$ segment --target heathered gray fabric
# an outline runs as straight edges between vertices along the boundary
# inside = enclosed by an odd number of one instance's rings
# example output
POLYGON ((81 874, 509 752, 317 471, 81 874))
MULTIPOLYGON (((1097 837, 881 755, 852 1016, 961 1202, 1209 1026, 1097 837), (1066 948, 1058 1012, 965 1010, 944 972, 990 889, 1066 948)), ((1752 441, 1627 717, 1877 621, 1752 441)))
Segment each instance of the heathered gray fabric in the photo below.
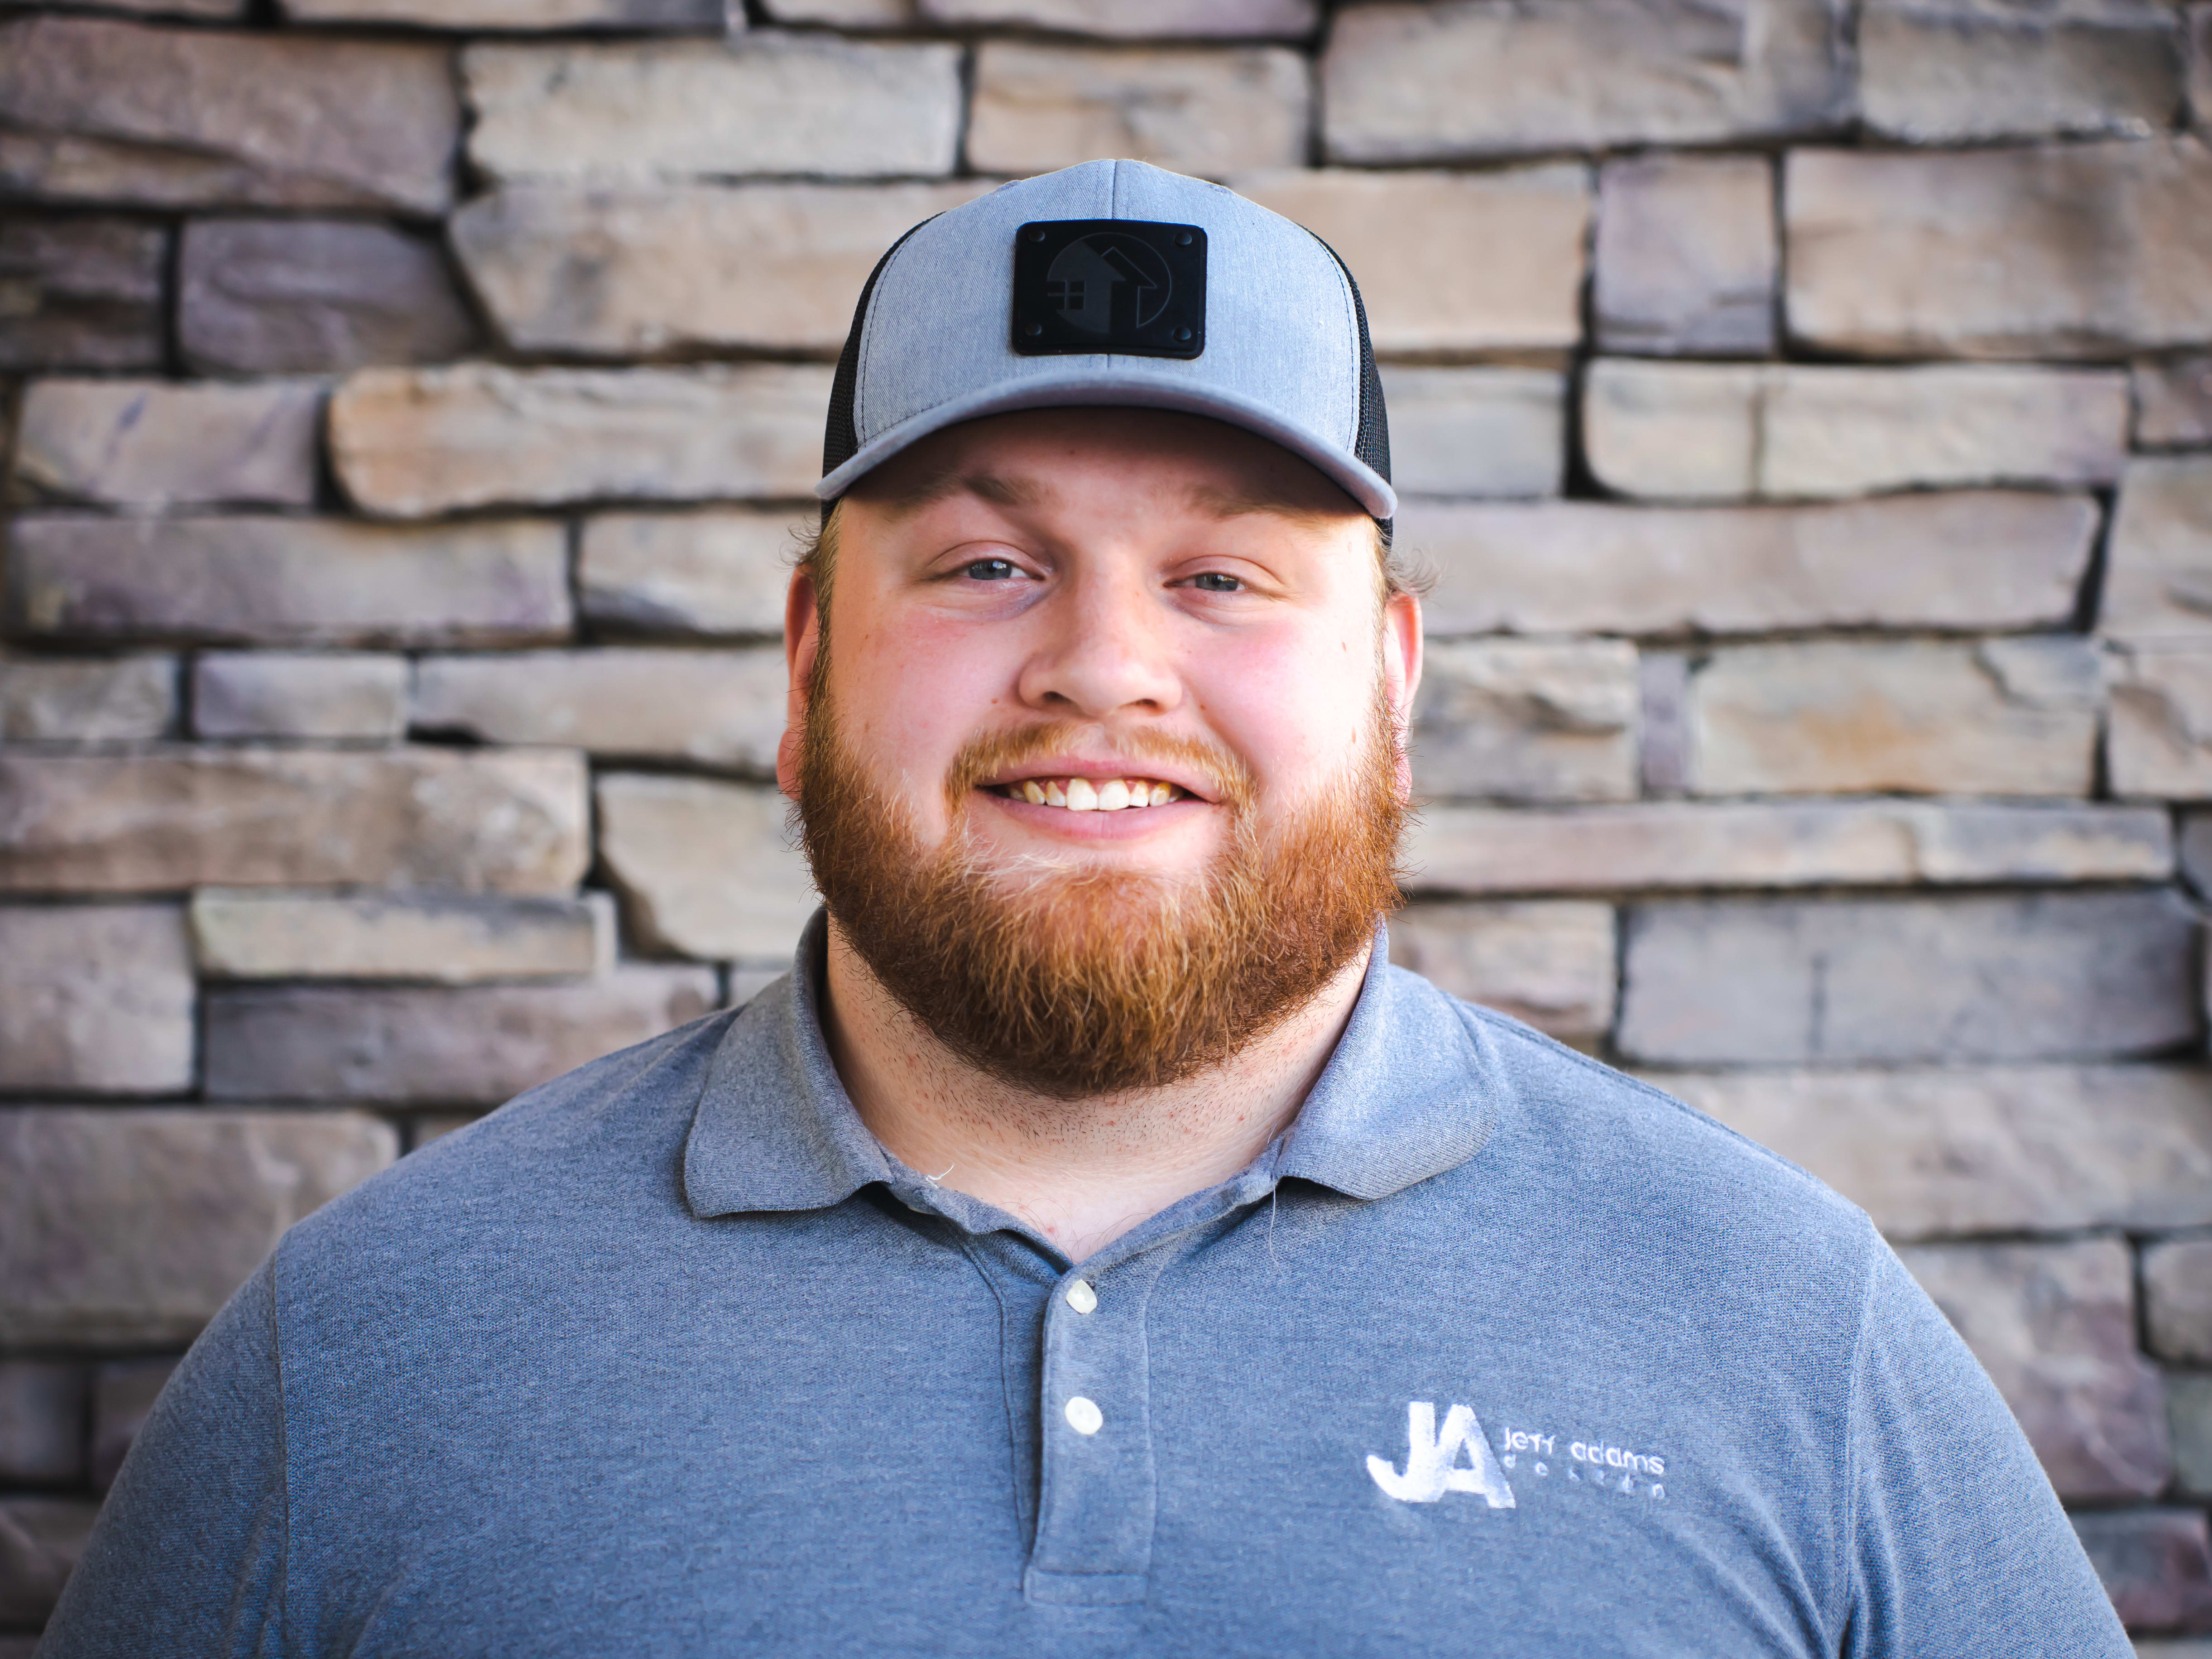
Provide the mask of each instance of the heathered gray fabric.
POLYGON ((1352 289, 1330 252, 1307 230, 1222 186, 1132 161, 1100 160, 1013 183, 930 220, 900 244, 878 276, 862 325, 853 413, 860 449, 816 488, 822 500, 834 500, 878 464, 933 432, 984 415, 1042 406, 1133 405, 1173 409, 1218 418, 1255 431, 1313 463, 1380 520, 1395 514, 1395 491, 1352 453, 1359 423, 1362 356, 1352 289), (1200 225, 1208 233, 1206 349, 1189 361, 1122 355, 1018 356, 1010 342, 1015 230, 1027 222, 1112 218, 1200 225))
POLYGON ((1992 1387, 1861 1213, 1797 1170, 1674 1102, 1374 957, 1350 1028, 1290 1133, 1235 1179, 1175 1206, 1081 1265, 1096 1311, 1065 1300, 1075 1268, 1010 1217, 930 1183, 884 1155, 839 1088, 814 1013, 823 938, 818 917, 795 973, 750 1004, 582 1068, 420 1152, 296 1226, 192 1350, 132 1450, 41 1655, 1046 1655, 1992 1656, 2124 1659, 2130 1651, 2049 1486, 1992 1387), (1073 1394, 1097 1402, 1104 1426, 1087 1438, 1064 1415, 1073 1394), (1414 1435, 1461 1449, 1423 1463, 1414 1435))

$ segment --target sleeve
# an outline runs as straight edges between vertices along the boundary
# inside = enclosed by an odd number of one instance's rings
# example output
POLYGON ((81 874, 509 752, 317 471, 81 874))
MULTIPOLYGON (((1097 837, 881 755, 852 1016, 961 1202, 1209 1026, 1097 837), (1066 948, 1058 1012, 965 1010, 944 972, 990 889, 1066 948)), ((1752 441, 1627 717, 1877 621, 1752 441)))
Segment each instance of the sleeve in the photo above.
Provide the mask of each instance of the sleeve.
POLYGON ((2002 1654, 2008 1659, 2131 1659, 2133 1650, 2036 1455, 1988 1376, 1894 1254, 1876 1239, 1850 1407, 1846 1576, 1851 1599, 1842 1653, 1849 1659, 1947 1659, 2002 1654))
POLYGON ((276 1328, 272 1257, 233 1297, 199 1338, 167 1383, 127 1456, 37 1651, 40 1659, 119 1659, 156 1652, 182 1659, 272 1656, 280 1651, 288 1525, 281 1370, 276 1328))

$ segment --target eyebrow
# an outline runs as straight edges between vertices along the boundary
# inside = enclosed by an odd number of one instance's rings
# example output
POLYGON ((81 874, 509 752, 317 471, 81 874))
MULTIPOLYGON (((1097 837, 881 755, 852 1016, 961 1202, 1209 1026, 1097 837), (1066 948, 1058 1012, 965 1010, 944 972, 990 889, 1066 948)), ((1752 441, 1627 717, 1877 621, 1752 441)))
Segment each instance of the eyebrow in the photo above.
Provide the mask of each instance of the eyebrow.
POLYGON ((1309 501, 1291 499, 1287 494, 1273 491, 1225 491, 1209 484, 1192 484, 1186 493, 1186 501, 1194 509, 1220 520, 1256 514, 1270 514, 1307 523, 1324 522, 1335 515, 1309 501))
POLYGON ((895 516, 903 516, 955 495, 967 493, 994 505, 1010 507, 1033 507, 1048 501, 1052 493, 1048 485, 1040 479, 1021 476, 1009 477, 964 470, 957 465, 939 469, 924 477, 911 488, 887 493, 878 500, 895 516))

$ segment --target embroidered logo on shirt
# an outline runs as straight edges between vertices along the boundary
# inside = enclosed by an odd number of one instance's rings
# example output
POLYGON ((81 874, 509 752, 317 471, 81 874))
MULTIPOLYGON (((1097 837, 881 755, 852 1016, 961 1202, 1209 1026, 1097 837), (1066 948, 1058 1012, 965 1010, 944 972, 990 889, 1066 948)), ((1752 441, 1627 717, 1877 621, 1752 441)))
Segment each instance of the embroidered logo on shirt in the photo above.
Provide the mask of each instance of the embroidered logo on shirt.
POLYGON ((1451 1491, 1480 1494, 1492 1509, 1515 1508, 1515 1496, 1471 1407, 1453 1403, 1438 1431, 1434 1402, 1413 1401, 1408 1405, 1408 1450, 1402 1472, 1378 1455, 1366 1457, 1366 1469, 1381 1490, 1392 1498, 1408 1503, 1433 1503, 1451 1491))

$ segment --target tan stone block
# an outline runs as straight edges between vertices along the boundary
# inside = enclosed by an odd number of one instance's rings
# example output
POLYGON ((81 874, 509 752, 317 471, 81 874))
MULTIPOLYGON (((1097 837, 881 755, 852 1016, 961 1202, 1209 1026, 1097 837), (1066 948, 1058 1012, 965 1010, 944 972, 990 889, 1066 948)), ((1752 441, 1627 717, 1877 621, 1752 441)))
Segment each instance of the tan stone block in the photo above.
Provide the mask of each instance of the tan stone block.
POLYGON ((163 275, 167 235, 161 228, 133 222, 94 218, 47 219, 12 211, 0 224, 0 369, 54 368, 125 370, 159 368, 164 356, 163 275))
POLYGON ((1400 491, 1459 497, 1535 497, 1556 495, 1560 490, 1565 450, 1565 377, 1550 370, 1499 368, 1430 368, 1391 363, 1380 370, 1389 422, 1393 479, 1400 491))
POLYGON ((1593 295, 1598 344, 1602 349, 1669 355, 1763 356, 1774 349, 1778 254, 1772 166, 1765 157, 1660 154, 1626 157, 1606 163, 1599 173, 1593 295))
POLYGON ((954 169, 960 129, 960 50, 951 44, 868 44, 824 35, 743 33, 726 41, 471 46, 462 53, 462 76, 475 121, 467 140, 471 161, 492 180, 543 179, 602 185, 751 175, 943 176, 954 169))
POLYGON ((206 653, 198 656, 192 667, 194 733, 204 738, 397 741, 404 735, 410 666, 405 657, 368 653, 206 653))
POLYGON ((483 520, 418 528, 262 515, 149 520, 54 514, 18 518, 10 527, 5 611, 9 625, 23 637, 327 645, 521 644, 563 639, 572 626, 564 535, 555 522, 483 520))
POLYGON ((2212 1224, 2212 1075, 2197 1067, 2049 1066, 1960 1069, 1650 1073, 1647 1079, 1799 1165, 1863 1207, 1892 1241, 1971 1236, 2212 1224))
POLYGON ((348 380, 332 398, 329 418, 334 465, 351 497, 370 512, 406 517, 504 502, 558 503, 600 497, 675 501, 740 497, 807 496, 820 472, 820 436, 832 373, 827 366, 775 364, 662 370, 520 370, 475 364, 431 371, 367 370, 348 380))
POLYGON ((1307 65, 1301 55, 1286 48, 1107 50, 988 40, 978 50, 966 148, 969 166, 983 172, 1026 176, 1100 157, 1128 157, 1195 176, 1218 178, 1255 168, 1300 166, 1306 157, 1311 96, 1307 65))
POLYGON ((285 16, 296 21, 363 23, 447 30, 561 30, 620 29, 720 30, 727 15, 725 0, 280 0, 285 16))
POLYGON ((0 146, 0 177, 17 191, 48 198, 107 199, 143 204, 386 207, 432 215, 449 205, 460 113, 447 52, 437 46, 393 40, 327 41, 305 37, 154 27, 105 19, 31 16, 0 27, 0 121, 20 131, 0 146))
MULTIPOLYGON (((2133 384, 2136 409, 2135 442, 2143 446, 2191 446, 2212 443, 2212 354, 2199 354, 2140 361, 2134 366, 2133 384)), ((2208 5, 2207 16, 2212 16, 2212 5, 2208 5)))
POLYGON ((1118 39, 1300 39, 1312 34, 1318 22, 1318 0, 1117 0, 1117 3, 1102 6, 1091 0, 919 0, 921 17, 939 23, 1025 26, 1051 32, 1118 39))
POLYGON ((581 536, 577 588, 583 616, 597 626, 629 630, 714 636, 780 635, 797 538, 815 515, 802 509, 738 507, 677 513, 617 513, 595 515, 586 521, 581 536))
POLYGON ((2002 1392, 2061 1497, 2077 1499, 2148 1497, 2162 1488, 2172 1468, 2158 1373, 2136 1352, 2133 1261, 2124 1242, 2101 1238, 2061 1244, 1917 1246, 1899 1252, 1905 1264, 1945 1314, 2002 1392))
POLYGON ((195 1106, 173 1109, 20 1109, 0 1114, 0 1340, 11 1345, 126 1348, 188 1343, 270 1252, 287 1227, 394 1160, 395 1133, 380 1121, 356 1112, 225 1111, 195 1106))
POLYGON ((1964 643, 1808 641, 1719 651, 1693 673, 1690 687, 1691 791, 1700 794, 1878 793, 2087 796, 2093 787, 2102 686, 2097 652, 2086 640, 2061 635, 1964 643))
POLYGON ((489 742, 558 744, 609 757, 687 761, 772 775, 785 722, 788 675, 780 645, 730 650, 632 647, 495 655, 422 658, 416 665, 410 723, 418 730, 458 731, 489 742))
POLYGON ((1537 811, 1437 804, 1425 807, 1406 843, 1413 890, 1465 892, 1575 892, 1669 889, 2164 880, 2173 873, 2175 854, 2166 816, 2158 809, 2082 804, 1948 803, 1889 800, 1647 804, 1537 811))
POLYGON ((2136 17, 2118 27, 2037 17, 2030 9, 2015 9, 2001 20, 1975 14, 1973 7, 1931 7, 1923 0, 1878 0, 1863 9, 1858 29, 1860 107, 1870 130, 1883 136, 1917 143, 1956 143, 2055 134, 2145 138, 2166 130, 2181 97, 2181 62, 2173 14, 2166 6, 2139 6, 2136 17))
POLYGON ((1786 158, 1784 191, 1788 320, 1793 337, 1818 349, 1863 356, 2000 357, 2090 357, 2212 340, 2212 287, 2202 276, 2212 264, 2212 155, 2196 137, 1929 154, 1796 150, 1786 158))
POLYGON ((1553 902, 1419 903, 1394 915, 1389 924, 1391 960, 1425 976, 1450 994, 1498 1009, 1565 1042, 1589 1044, 1610 1030, 1617 997, 1614 912, 1603 903, 1553 902))
POLYGON ((322 386, 304 380, 182 384, 155 380, 48 380, 32 382, 24 393, 14 468, 15 479, 46 496, 134 507, 247 504, 307 507, 314 504, 322 386))
POLYGON ((1557 163, 1492 173, 1279 171, 1249 175, 1232 181, 1244 195, 1310 228, 1344 255, 1361 288, 1374 349, 1382 356, 1420 356, 1565 349, 1580 338, 1579 301, 1590 205, 1589 172, 1579 164, 1557 163))
POLYGON ((204 888, 192 895, 188 913, 195 958, 202 973, 224 979, 391 980, 461 984, 488 981, 586 977, 613 962, 613 914, 608 896, 494 897, 445 894, 338 894, 204 888))
POLYGON ((388 1105, 496 1103, 611 1052, 643 1042, 712 1011, 718 998, 711 969, 631 966, 600 978, 571 984, 477 986, 447 989, 319 987, 217 988, 209 993, 206 1015, 206 1087, 212 1098, 243 1101, 361 1101, 388 1105))
POLYGON ((1726 9, 1688 7, 1650 0, 1595 7, 1574 0, 1528 0, 1507 7, 1475 0, 1437 4, 1392 0, 1346 9, 1337 15, 1322 61, 1325 145, 1331 160, 1374 163, 1454 160, 1514 153, 1694 143, 1810 132, 1838 127, 1850 114, 1850 92, 1841 7, 1825 0, 1750 0, 1726 9))
POLYGON ((979 196, 988 186, 973 181, 939 185, 851 185, 796 184, 675 187, 628 193, 580 193, 538 185, 511 186, 469 204, 452 221, 453 242, 501 335, 520 349, 623 356, 704 347, 837 352, 849 328, 854 301, 884 252, 915 223, 979 196))
POLYGON ((557 751, 466 751, 442 749, 340 750, 165 748, 129 756, 0 754, 0 892, 114 893, 175 891, 198 886, 339 884, 510 893, 562 893, 574 887, 589 864, 587 776, 581 756, 557 751))
POLYGON ((1425 606, 1432 635, 1495 632, 1727 635, 1819 628, 2014 629, 2070 623, 2100 517, 2093 501, 2023 492, 1961 492, 1911 495, 1824 506, 1649 508, 1581 501, 1484 504, 1406 499, 1397 521, 1398 544, 1431 561, 1439 578, 1425 606))
POLYGON ((818 902, 804 857, 787 826, 789 803, 773 788, 666 776, 602 775, 596 786, 600 858, 621 897, 629 933, 641 948, 698 957, 787 963, 801 931, 818 902))
POLYGON ((101 659, 0 657, 0 743, 145 741, 171 735, 176 721, 178 665, 174 657, 135 656, 101 659))
POLYGON ((195 993, 180 910, 167 905, 0 906, 0 1091, 47 1090, 95 1094, 168 1094, 186 1092, 193 1086, 195 993))
POLYGON ((1952 365, 1900 369, 1660 363, 1612 359, 1592 363, 1584 382, 1583 434, 1591 468, 1603 484, 1625 495, 1656 499, 1826 498, 1896 489, 2005 483, 2092 484, 2117 478, 2124 465, 2130 404, 2127 381, 2121 372, 1952 365))
POLYGON ((1411 743, 1415 790, 1423 797, 1472 797, 1526 801, 1595 801, 1633 799, 1638 790, 1637 659, 1633 647, 1611 641, 1431 641, 1425 651, 1423 680, 1414 712, 1411 743))
POLYGON ((2142 1273, 2147 1302, 2146 1324, 2151 1349, 2163 1358, 2179 1362, 2212 1365, 2212 1240, 2199 1238, 2154 1243, 2144 1250, 2142 1273))
POLYGON ((2111 533, 2099 623, 2101 634, 2130 642, 2149 643, 2163 640, 2212 643, 2212 457, 2137 457, 2126 468, 2111 533))
POLYGON ((2125 799, 2212 799, 2212 649, 2200 647, 2114 647, 2107 657, 2111 702, 2106 739, 2106 771, 2112 793, 2125 799))

